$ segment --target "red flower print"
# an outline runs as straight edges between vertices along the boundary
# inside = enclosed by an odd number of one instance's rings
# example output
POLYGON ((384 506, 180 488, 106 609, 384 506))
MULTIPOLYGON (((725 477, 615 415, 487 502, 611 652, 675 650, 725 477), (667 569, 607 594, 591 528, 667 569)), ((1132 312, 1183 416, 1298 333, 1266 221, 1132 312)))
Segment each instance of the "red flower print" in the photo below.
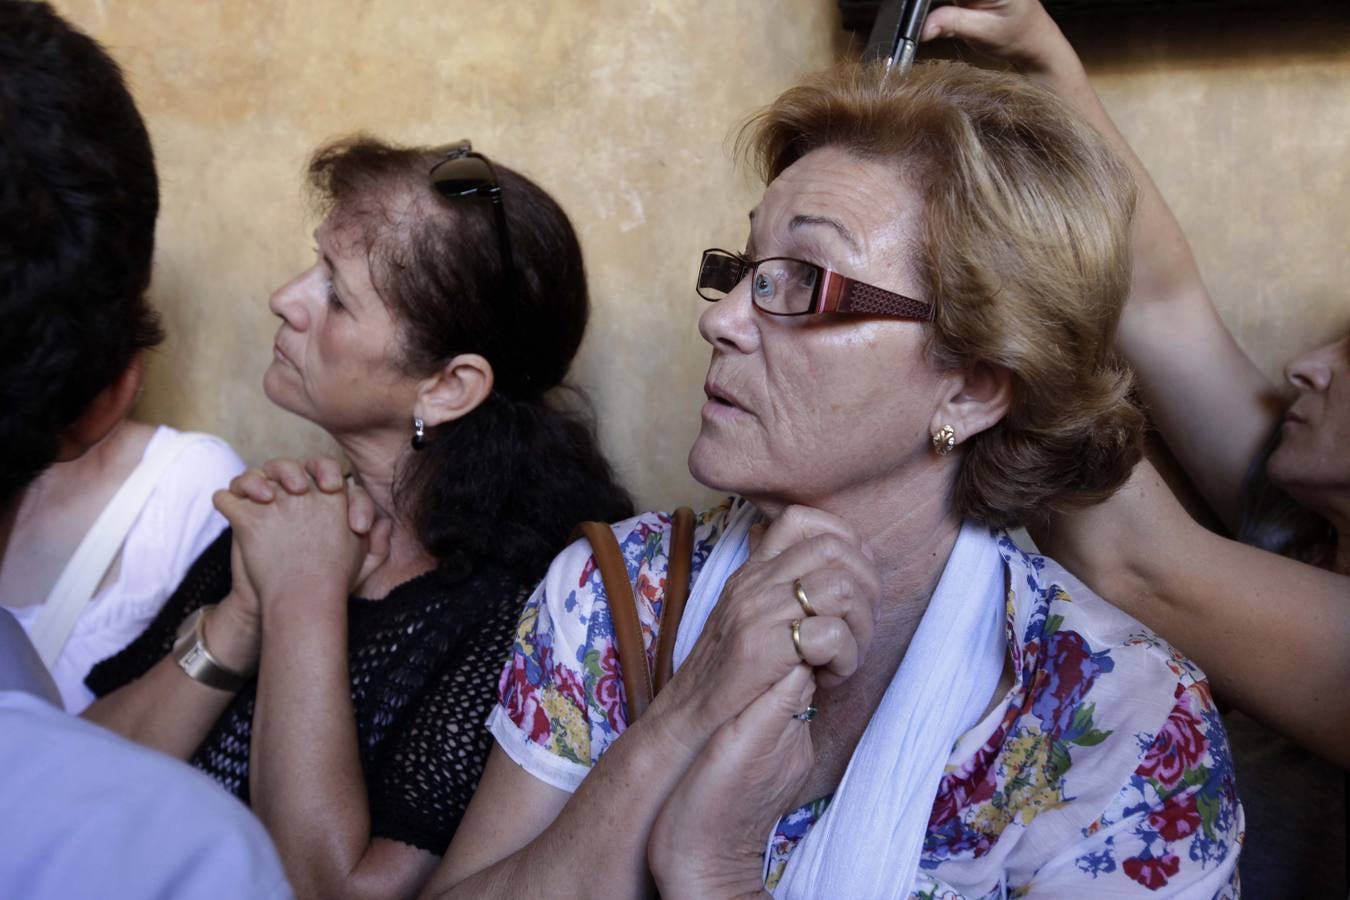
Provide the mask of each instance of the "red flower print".
POLYGON ((520 719, 520 723, 528 730, 530 739, 534 743, 547 747, 552 733, 551 722, 546 711, 539 703, 537 694, 531 691, 523 698, 520 719))
POLYGON ((1190 694, 1182 691, 1178 701, 1137 771, 1143 777, 1152 778, 1165 787, 1172 787, 1180 781, 1188 770, 1194 768, 1202 762, 1209 747, 1209 739, 1201 728, 1202 720, 1193 712, 1190 694))
POLYGON ((510 720, 527 733, 531 741, 546 747, 551 734, 551 725, 547 713, 539 702, 538 689, 528 678, 524 656, 515 654, 509 667, 504 671, 500 685, 500 695, 503 706, 510 720))
POLYGON ((600 661, 601 675, 596 684, 596 699, 604 711, 610 726, 616 732, 622 732, 626 727, 626 715, 625 698, 617 654, 614 644, 609 644, 605 648, 600 661))
POLYGON ((1202 821, 1196 805, 1196 795, 1194 791, 1189 791, 1182 794, 1175 794, 1167 800, 1161 809, 1153 811, 1148 818, 1149 826, 1160 834, 1168 842, 1178 841, 1196 832, 1202 821))
POLYGON ((585 691, 579 675, 572 668, 559 664, 555 664, 553 672, 553 680, 558 692, 581 712, 584 718, 585 702, 585 691))
POLYGON ((1179 871, 1180 860, 1176 855, 1168 853, 1161 857, 1131 858, 1124 861, 1123 869, 1129 877, 1150 890, 1156 890, 1166 885, 1171 877, 1179 871))
POLYGON ((665 586, 665 578, 660 579, 654 582, 644 570, 639 576, 637 582, 637 595, 654 606, 658 598, 663 597, 665 586))

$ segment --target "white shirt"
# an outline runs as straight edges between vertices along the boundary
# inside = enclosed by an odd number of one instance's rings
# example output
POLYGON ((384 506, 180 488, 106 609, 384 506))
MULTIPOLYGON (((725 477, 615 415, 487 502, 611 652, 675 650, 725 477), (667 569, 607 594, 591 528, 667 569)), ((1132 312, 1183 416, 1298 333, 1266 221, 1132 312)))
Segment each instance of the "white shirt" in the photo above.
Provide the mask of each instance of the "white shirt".
MULTIPOLYGON (((223 440, 207 434, 192 434, 186 447, 164 472, 124 540, 116 578, 97 592, 84 610, 51 671, 67 712, 80 713, 95 698, 83 683, 93 666, 123 649, 143 631, 185 577, 188 568, 228 524, 211 505, 212 494, 246 468, 242 460, 223 440)), ((33 629, 44 603, 9 609, 27 632, 33 629)), ((159 426, 147 445, 145 454, 179 433, 167 426, 159 426)))

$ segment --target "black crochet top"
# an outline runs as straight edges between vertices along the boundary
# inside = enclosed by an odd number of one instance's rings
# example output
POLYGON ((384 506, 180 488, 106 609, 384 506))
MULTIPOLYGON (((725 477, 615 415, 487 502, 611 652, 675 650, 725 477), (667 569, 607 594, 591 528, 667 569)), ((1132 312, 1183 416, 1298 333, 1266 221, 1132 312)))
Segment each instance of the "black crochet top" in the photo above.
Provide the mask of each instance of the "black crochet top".
MULTIPOLYGON (((490 566, 465 576, 438 569, 403 583, 381 601, 349 598, 349 666, 361 761, 371 808, 372 835, 395 840, 443 855, 476 787, 492 741, 484 723, 496 700, 496 685, 508 654, 529 584, 490 566)), ((100 697, 140 677, 171 650, 179 625, 198 607, 224 599, 231 586, 231 533, 228 529, 195 562, 182 583, 144 633, 121 652, 95 666, 85 682, 100 697)), ((247 803, 250 737, 257 682, 240 690, 190 760, 247 803)))

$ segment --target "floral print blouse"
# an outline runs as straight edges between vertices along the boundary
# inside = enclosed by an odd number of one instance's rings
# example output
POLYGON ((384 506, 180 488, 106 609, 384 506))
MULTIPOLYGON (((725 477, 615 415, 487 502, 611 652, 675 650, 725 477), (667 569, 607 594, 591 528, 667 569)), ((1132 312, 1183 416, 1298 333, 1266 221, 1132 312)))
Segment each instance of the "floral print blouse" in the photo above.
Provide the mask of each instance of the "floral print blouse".
MULTIPOLYGON (((1141 895, 1229 898, 1238 896, 1237 860, 1244 826, 1227 740, 1203 673, 1137 622, 1097 597, 1053 561, 1025 553, 1004 534, 998 542, 1008 576, 1007 639, 1016 683, 984 719, 955 742, 932 809, 913 898, 943 900, 991 897, 1141 895)), ((560 554, 524 609, 489 726, 504 751, 541 781, 571 792, 626 726, 624 696, 606 593, 587 544, 579 541, 560 554)), ((613 526, 634 582, 648 654, 654 654, 668 562, 671 520, 663 513, 648 513, 613 526)), ((768 843, 765 886, 772 891, 798 842, 829 807, 826 796, 784 815, 768 843)), ((698 518, 693 565, 694 580, 733 509, 746 501, 734 498, 698 518)))

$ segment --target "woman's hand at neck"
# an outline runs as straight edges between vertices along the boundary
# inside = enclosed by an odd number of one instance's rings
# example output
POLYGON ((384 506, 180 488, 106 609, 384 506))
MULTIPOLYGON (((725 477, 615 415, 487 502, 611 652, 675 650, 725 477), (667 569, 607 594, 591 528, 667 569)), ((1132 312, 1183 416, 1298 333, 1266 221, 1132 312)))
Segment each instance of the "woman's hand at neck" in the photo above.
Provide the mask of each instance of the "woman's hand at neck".
POLYGON ((958 460, 955 454, 944 459, 934 457, 916 468, 906 467, 817 497, 797 498, 748 497, 772 522, 791 504, 821 510, 846 522, 859 536, 881 580, 878 625, 883 637, 893 629, 913 631, 937 585, 963 522, 951 503, 958 460))

